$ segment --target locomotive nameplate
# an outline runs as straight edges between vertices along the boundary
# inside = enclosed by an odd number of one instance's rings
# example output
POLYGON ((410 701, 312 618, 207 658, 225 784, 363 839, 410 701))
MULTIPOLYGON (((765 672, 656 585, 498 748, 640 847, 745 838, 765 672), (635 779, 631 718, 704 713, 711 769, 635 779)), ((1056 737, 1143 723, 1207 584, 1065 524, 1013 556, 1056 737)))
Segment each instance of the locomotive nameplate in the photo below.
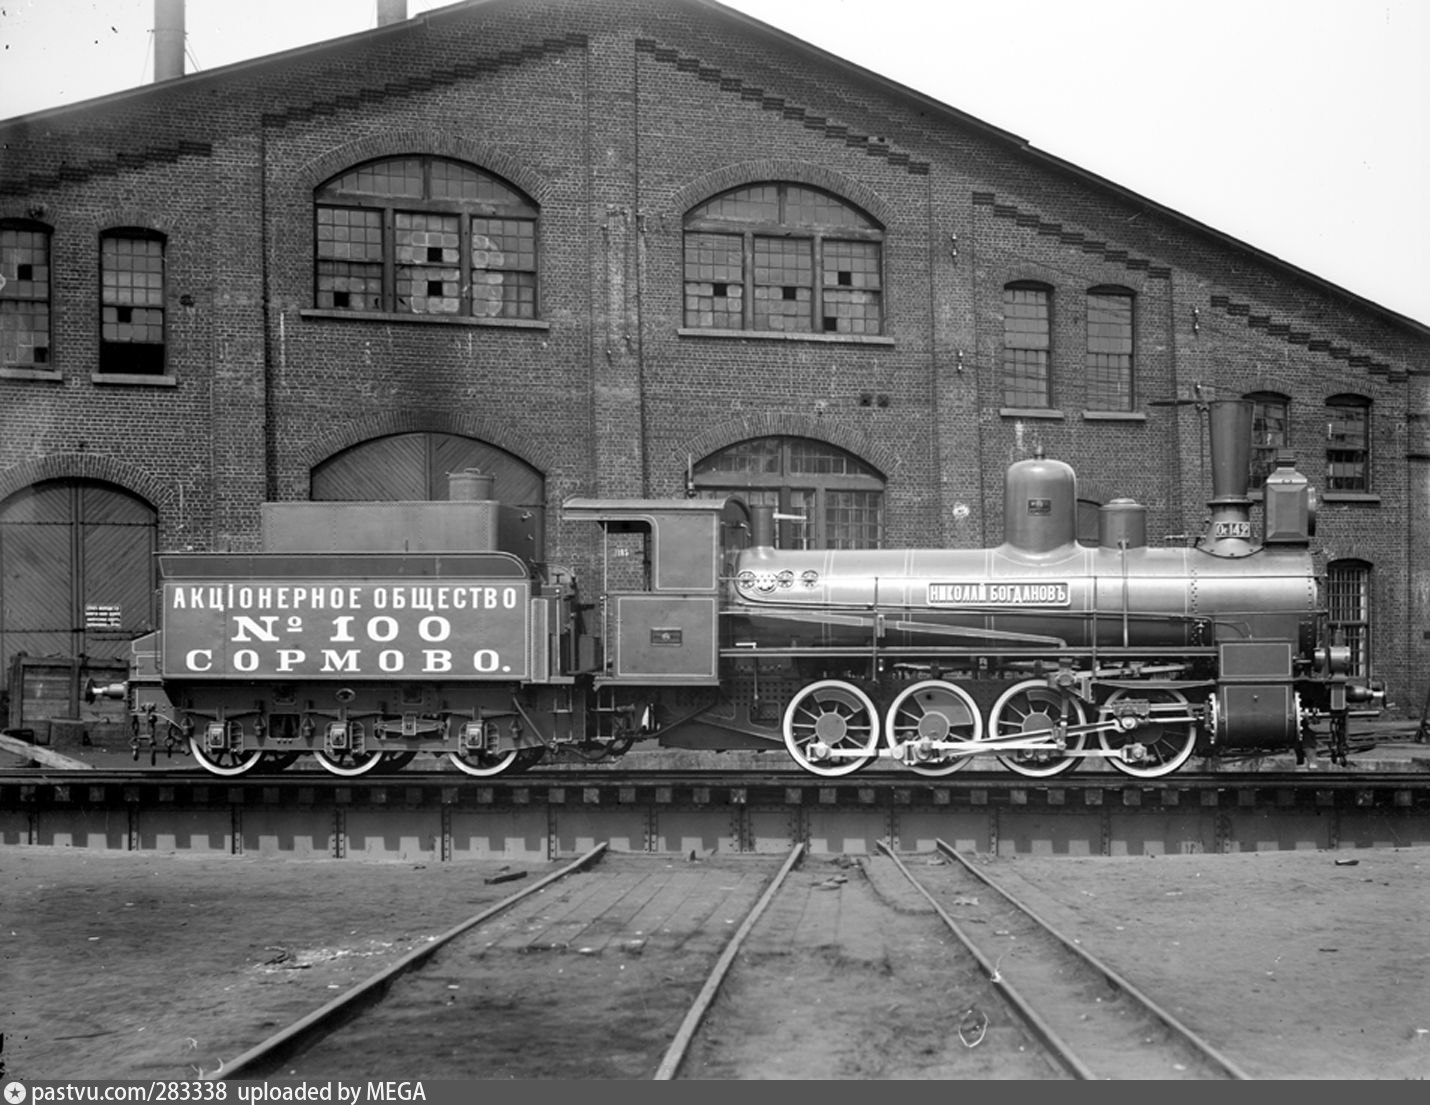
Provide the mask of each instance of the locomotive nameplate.
POLYGON ((928 602, 930 606, 979 607, 1015 608, 1020 607, 1069 607, 1071 603, 1071 591, 1068 582, 1050 581, 982 581, 961 582, 932 582, 928 584, 928 602))
POLYGON ((367 579, 354 582, 286 578, 202 584, 166 583, 164 587, 162 673, 173 678, 388 679, 514 680, 528 677, 529 582, 510 579, 461 579, 415 584, 410 580, 367 579))

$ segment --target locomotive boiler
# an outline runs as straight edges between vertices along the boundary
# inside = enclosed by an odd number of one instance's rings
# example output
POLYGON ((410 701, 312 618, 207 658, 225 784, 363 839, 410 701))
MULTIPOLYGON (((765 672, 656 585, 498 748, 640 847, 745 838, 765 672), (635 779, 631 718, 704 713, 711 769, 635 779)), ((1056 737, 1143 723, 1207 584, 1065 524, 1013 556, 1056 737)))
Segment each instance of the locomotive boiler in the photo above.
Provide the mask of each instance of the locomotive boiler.
POLYGON ((838 778, 882 759, 935 779, 989 755, 1016 774, 1049 779, 1093 758, 1133 777, 1159 778, 1199 755, 1248 754, 1314 745, 1316 723, 1327 724, 1333 757, 1344 759, 1347 718, 1379 707, 1384 693, 1374 680, 1350 677, 1350 649, 1332 640, 1313 560, 1314 490, 1287 459, 1266 480, 1261 541, 1253 541, 1249 403, 1211 402, 1212 497, 1206 531, 1189 547, 1149 547, 1144 508, 1126 499, 1102 506, 1096 546, 1077 541, 1077 478, 1069 465, 1037 455, 1006 472, 1003 544, 991 549, 777 549, 772 510, 731 499, 567 500, 563 517, 600 527, 604 562, 596 583, 496 548, 495 503, 476 495, 445 503, 265 504, 264 553, 161 555, 161 628, 136 642, 128 693, 139 745, 184 744, 208 771, 233 776, 308 754, 339 776, 399 767, 420 753, 439 755, 463 774, 487 777, 528 768, 548 756, 619 756, 641 740, 682 747, 783 749, 805 771, 838 778))

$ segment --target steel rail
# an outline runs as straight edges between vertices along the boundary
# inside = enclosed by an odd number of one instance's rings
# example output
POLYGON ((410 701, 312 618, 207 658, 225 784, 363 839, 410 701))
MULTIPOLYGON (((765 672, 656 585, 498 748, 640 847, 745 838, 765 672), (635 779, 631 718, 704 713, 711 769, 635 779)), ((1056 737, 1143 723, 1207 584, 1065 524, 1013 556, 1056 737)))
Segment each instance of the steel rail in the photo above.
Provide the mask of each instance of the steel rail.
POLYGON ((895 852, 881 840, 877 847, 892 860, 912 886, 923 896, 947 927, 976 960, 991 984, 1018 1017, 1023 1020, 1067 1073, 1078 1079, 1093 1080, 1098 1076, 1087 1066, 1027 999, 1006 979, 1002 978, 996 964, 991 962, 940 904, 908 869, 895 852))
POLYGON ((934 843, 940 852, 959 863, 964 869, 1026 916, 1092 969, 1135 1001, 1144 1009, 1233 1080, 1250 1080, 1251 1076, 1225 1055, 1109 965, 1064 934, 1030 907, 974 866, 951 846, 940 839, 934 843))
POLYGON ((805 845, 801 843, 795 846, 779 871, 773 878, 725 948, 698 996, 683 1021, 654 1076, 654 1080, 670 1080, 674 1078, 687 1053, 690 1044, 748 935, 783 884, 789 873, 803 856, 805 845))
POLYGON ((201 1076, 206 1081, 222 1081, 241 1078, 261 1078, 267 1066, 279 1061, 324 1031, 379 1001, 390 984, 400 975, 420 965, 442 947, 464 933, 496 916, 545 887, 593 864, 609 847, 603 842, 569 864, 453 927, 318 1009, 283 1029, 214 1071, 201 1076))

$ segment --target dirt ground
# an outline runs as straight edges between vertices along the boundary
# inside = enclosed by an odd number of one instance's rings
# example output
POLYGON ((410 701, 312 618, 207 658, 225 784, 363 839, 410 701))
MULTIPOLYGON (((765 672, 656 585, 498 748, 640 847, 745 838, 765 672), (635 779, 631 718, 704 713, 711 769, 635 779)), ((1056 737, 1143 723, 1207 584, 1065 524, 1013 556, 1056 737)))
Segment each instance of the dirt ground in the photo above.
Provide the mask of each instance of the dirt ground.
MULTIPOLYGON (((513 883, 487 884, 502 863, 423 864, 112 853, 26 845, 0 849, 0 1078, 192 1078, 229 1058, 514 890, 513 883)), ((982 861, 1056 927, 1105 958, 1258 1078, 1424 1079, 1430 1068, 1430 848, 1114 858, 1025 858, 982 861)), ((829 1077, 791 1066, 787 1041, 771 1039, 770 1077, 829 1077)), ((853 1004, 862 981, 832 960, 825 993, 846 986, 853 1004)), ((598 1021, 610 987, 568 995, 598 1021)), ((803 985, 786 991, 791 1023, 807 1015, 803 985)), ((533 881, 558 865, 525 867, 533 881)))

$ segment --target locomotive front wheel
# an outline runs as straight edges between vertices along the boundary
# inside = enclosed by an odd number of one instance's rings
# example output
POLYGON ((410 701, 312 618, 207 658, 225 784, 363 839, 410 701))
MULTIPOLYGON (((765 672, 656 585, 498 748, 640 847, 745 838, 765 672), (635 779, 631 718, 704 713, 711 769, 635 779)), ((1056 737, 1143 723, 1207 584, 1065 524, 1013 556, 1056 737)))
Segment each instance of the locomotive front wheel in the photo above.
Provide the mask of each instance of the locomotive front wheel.
POLYGON ((825 680, 810 684, 799 691, 786 708, 783 721, 784 740, 791 757, 808 772, 825 777, 839 777, 853 773, 876 757, 879 725, 877 710, 867 695, 856 686, 840 680, 825 680), (831 755, 851 751, 856 755, 831 755))
POLYGON ((510 749, 499 753, 473 752, 449 752, 448 757, 452 764, 465 774, 477 777, 493 777, 509 771, 522 755, 521 749, 510 749))
POLYGON ((320 765, 330 773, 345 777, 355 777, 370 773, 383 763, 386 755, 380 751, 367 752, 356 755, 350 752, 330 752, 320 749, 315 749, 313 754, 320 765))
MULTIPOLYGON (((1035 679, 1016 684, 1001 695, 990 712, 988 729, 991 738, 1014 738, 1020 735, 1049 735, 1060 724, 1079 726, 1086 724, 1086 712, 1078 699, 1049 687, 1046 681, 1035 679)), ((1035 778, 1049 778, 1066 772, 1078 765, 1079 757, 1065 755, 1057 749, 1024 749, 997 757, 1003 765, 1016 773, 1035 778)), ((1067 737, 1065 751, 1082 751, 1086 734, 1075 733, 1067 737)))
POLYGON ((1137 762, 1124 761, 1119 755, 1106 758, 1113 768, 1127 775, 1142 778, 1157 778, 1177 770, 1192 756, 1197 742, 1197 725, 1191 721, 1159 723, 1155 719, 1160 713, 1172 716, 1185 715, 1189 702, 1180 692, 1158 689, 1143 691, 1122 689, 1112 694, 1101 709, 1104 721, 1115 716, 1114 704, 1125 698, 1145 699, 1150 705, 1150 717, 1146 722, 1132 729, 1098 732, 1098 740, 1103 750, 1114 751, 1128 744, 1141 744, 1145 750, 1145 757, 1137 762))
MULTIPOLYGON (((943 680, 925 680, 909 686, 896 697, 886 713, 885 744, 892 749, 909 742, 928 741, 979 741, 983 735, 982 715, 972 697, 960 687, 943 680)), ((922 775, 936 777, 950 775, 967 765, 973 757, 929 749, 927 759, 917 759, 920 754, 916 745, 912 758, 904 759, 905 766, 922 775)))
POLYGON ((201 738, 196 735, 190 737, 189 741, 191 753, 203 769, 213 774, 228 777, 234 777, 246 774, 256 768, 264 758, 265 753, 261 750, 234 752, 229 750, 209 751, 204 748, 201 738))

